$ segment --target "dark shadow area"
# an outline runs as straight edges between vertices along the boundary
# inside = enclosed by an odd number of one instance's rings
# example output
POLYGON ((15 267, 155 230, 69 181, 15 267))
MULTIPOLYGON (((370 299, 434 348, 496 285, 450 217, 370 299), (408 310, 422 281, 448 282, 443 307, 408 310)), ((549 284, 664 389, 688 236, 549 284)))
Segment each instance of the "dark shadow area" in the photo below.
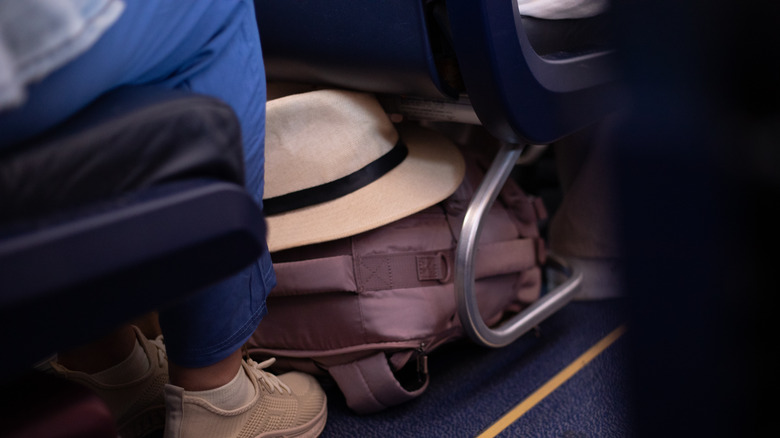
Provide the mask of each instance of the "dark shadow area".
POLYGON ((779 139, 780 49, 777 33, 770 31, 778 20, 778 6, 767 3, 640 1, 618 7, 617 27, 633 109, 623 124, 614 150, 620 176, 622 235, 627 255, 626 286, 630 295, 632 324, 632 370, 635 375, 637 431, 641 436, 761 436, 771 429, 768 401, 777 388, 777 378, 769 366, 777 332, 771 305, 773 256, 779 240, 777 204, 780 193, 779 139))

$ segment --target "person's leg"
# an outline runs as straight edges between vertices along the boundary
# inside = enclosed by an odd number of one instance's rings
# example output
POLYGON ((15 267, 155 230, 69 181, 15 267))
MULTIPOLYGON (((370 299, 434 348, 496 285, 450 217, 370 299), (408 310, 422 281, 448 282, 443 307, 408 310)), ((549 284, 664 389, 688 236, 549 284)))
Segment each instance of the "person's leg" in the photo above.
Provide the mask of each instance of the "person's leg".
MULTIPOLYGON (((163 87, 187 89, 220 98, 233 107, 241 121, 244 144, 247 188, 260 203, 263 189, 265 92, 263 65, 252 2, 248 0, 218 1, 190 1, 128 2, 126 12, 93 48, 31 89, 26 106, 0 118, 0 131, 6 139, 27 137, 58 123, 106 91, 122 85, 156 84, 163 87)), ((242 364, 239 350, 266 312, 265 299, 275 281, 268 252, 241 273, 159 313, 170 357, 173 380, 181 385, 171 386, 174 421, 169 436, 178 436, 190 422, 199 432, 204 423, 223 433, 252 419, 254 427, 279 427, 317 434, 324 424, 326 407, 323 392, 312 378, 293 373, 279 379, 262 371, 263 365, 242 364), (213 390, 225 395, 218 385, 226 382, 251 389, 252 405, 237 415, 232 412, 200 412, 197 408, 215 393, 203 393, 213 390), (291 415, 281 422, 257 421, 256 414, 266 409, 268 403, 289 406, 291 415)), ((147 364, 167 368, 167 362, 158 357, 139 334, 136 343, 148 357, 147 364)), ((59 366, 61 372, 95 383, 92 375, 59 366)), ((94 354, 102 353, 100 343, 90 346, 94 354)), ((74 356, 65 351, 63 357, 67 363, 74 356)), ((95 366, 81 363, 86 370, 95 366)))
POLYGON ((82 346, 59 354, 56 360, 50 363, 51 368, 60 375, 87 386, 105 401, 115 418, 118 432, 122 437, 141 437, 164 427, 166 419, 165 402, 163 396, 163 390, 168 378, 168 371, 162 339, 150 340, 134 327, 126 326, 88 345, 82 346))
POLYGON ((577 298, 582 299, 614 298, 620 295, 621 250, 617 239, 618 219, 616 212, 614 179, 612 173, 613 169, 606 152, 614 120, 609 119, 555 143, 556 159, 564 197, 551 222, 549 231, 551 251, 563 256, 583 272, 583 280, 577 298))
MULTIPOLYGON (((160 312, 160 324, 165 335, 170 361, 171 384, 166 386, 166 401, 168 412, 165 437, 229 437, 244 434, 258 435, 270 432, 306 437, 318 436, 327 420, 326 396, 314 378, 300 373, 288 373, 278 377, 263 371, 270 363, 257 364, 250 360, 242 361, 240 349, 251 335, 266 312, 265 299, 275 283, 270 254, 266 250, 257 262, 239 274, 176 305, 160 312)), ((264 157, 265 107, 266 95, 262 57, 252 1, 245 1, 246 10, 225 26, 237 28, 232 37, 212 40, 214 57, 208 69, 202 69, 187 80, 186 86, 195 91, 214 93, 233 107, 242 123, 246 169, 246 187, 262 205, 264 157)))
POLYGON ((237 372, 241 368, 242 354, 241 350, 236 350, 227 357, 218 361, 211 365, 197 368, 184 367, 176 364, 170 364, 169 369, 170 380, 171 384, 176 385, 191 391, 202 391, 216 388, 224 385, 231 381, 237 372))
MULTIPOLYGON (((32 87, 26 105, 0 115, 0 132, 5 140, 30 137, 62 121, 102 94, 116 87, 153 84, 161 87, 184 89, 220 98, 232 107, 241 121, 246 167, 247 188, 260 203, 262 197, 264 156, 265 88, 262 58, 252 2, 248 0, 215 1, 209 0, 183 1, 164 0, 156 2, 128 2, 124 13, 93 47, 76 59, 32 87)), ((200 366, 229 355, 241 345, 243 336, 248 336, 265 311, 264 298, 275 282, 269 258, 266 254, 253 266, 231 279, 195 296, 176 313, 189 320, 192 315, 201 315, 204 321, 181 322, 182 330, 172 330, 171 343, 182 333, 181 347, 174 351, 186 351, 189 356, 181 360, 186 364, 200 366), (220 307, 215 307, 208 299, 210 295, 221 296, 220 307), (239 320, 241 327, 233 330, 231 323, 239 320), (203 364, 191 359, 206 355, 203 364), (211 320, 216 320, 215 326, 208 326, 211 320), (243 316, 248 308, 250 316, 243 316)))
MULTIPOLYGON (((258 202, 262 200, 264 156, 265 81, 260 42, 255 20, 253 3, 249 0, 199 1, 162 0, 154 2, 128 2, 123 14, 95 45, 82 55, 30 88, 27 102, 22 107, 0 114, 0 130, 4 143, 34 135, 62 121, 102 94, 116 87, 154 84, 161 87, 184 89, 220 98, 232 107, 240 119, 244 144, 246 186, 258 202)), ((161 316, 172 357, 181 361, 184 366, 201 367, 228 356, 242 344, 265 313, 264 299, 275 281, 267 253, 253 266, 223 283, 193 297, 177 309, 165 310, 161 316)))
MULTIPOLYGON (((232 37, 237 28, 223 26, 231 15, 242 14, 247 8, 245 0, 227 0, 223 1, 203 0, 186 1, 176 0, 161 0, 153 2, 126 2, 126 8, 119 18, 92 47, 75 59, 29 87, 27 98, 22 106, 0 112, 0 147, 37 134, 61 122, 107 91, 123 86, 156 84, 168 88, 190 88, 189 79, 212 66, 216 54, 211 50, 232 37)), ((203 90, 204 94, 221 97, 220 86, 212 90, 203 90)), ((247 66, 247 75, 257 71, 247 66)))
MULTIPOLYGON (((265 82, 259 38, 255 21, 253 4, 250 0, 198 1, 162 0, 154 2, 129 2, 122 16, 88 51, 30 88, 28 100, 22 107, 0 114, 0 131, 4 144, 34 135, 64 120, 102 94, 116 87, 154 84, 160 87, 186 89, 220 98, 233 108, 241 121, 246 167, 246 186, 258 202, 262 200, 264 159, 263 146, 265 115, 265 82)), ((169 342, 182 344, 173 351, 187 351, 191 357, 181 358, 185 365, 202 366, 231 354, 253 330, 265 311, 264 298, 275 282, 269 256, 264 255, 258 263, 226 282, 194 297, 179 312, 167 311, 163 318, 191 319, 190 315, 202 315, 203 321, 188 323, 174 320, 168 327, 171 334, 169 342), (220 307, 213 306, 208 299, 209 295, 221 296, 220 307), (241 321, 238 329, 229 325, 235 321, 241 321), (192 360, 196 356, 205 356, 202 362, 192 360), (181 325, 185 329, 173 330, 173 325, 181 325), (210 327, 211 320, 219 321, 210 327)))
POLYGON ((95 373, 107 369, 120 363, 130 355, 136 343, 135 331, 129 326, 124 326, 87 345, 81 346, 58 353, 57 362, 68 369, 81 371, 87 373, 95 373), (95 350, 101 354, 94 354, 95 350))

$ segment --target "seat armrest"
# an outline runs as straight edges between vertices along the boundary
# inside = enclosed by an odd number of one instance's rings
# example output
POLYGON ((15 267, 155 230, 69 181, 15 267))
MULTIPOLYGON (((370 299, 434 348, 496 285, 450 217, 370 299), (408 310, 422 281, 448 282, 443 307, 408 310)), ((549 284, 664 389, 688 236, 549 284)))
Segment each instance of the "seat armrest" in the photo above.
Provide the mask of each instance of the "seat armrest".
POLYGON ((259 207, 243 188, 231 183, 208 181, 190 181, 155 187, 92 206, 50 223, 37 223, 27 229, 0 230, 0 282, 3 286, 0 296, 0 342, 6 351, 12 351, 0 365, 0 373, 17 372, 59 349, 75 346, 92 339, 95 333, 110 330, 142 314, 165 305, 239 271, 266 251, 264 218, 259 207))
POLYGON ((243 187, 244 170, 240 125, 230 106, 211 97, 151 88, 133 88, 110 92, 57 128, 25 143, 1 149, 0 165, 0 343, 8 353, 0 364, 0 373, 5 379, 49 354, 84 343, 146 312, 169 304, 233 274, 255 261, 266 250, 264 217, 259 205, 243 187))
POLYGON ((33 219, 38 216, 117 196, 164 182, 190 178, 211 178, 243 184, 244 172, 240 125, 231 107, 215 98, 178 91, 147 87, 135 87, 116 90, 102 97, 60 125, 21 144, 0 148, 0 220, 0 224, 21 220, 33 219))

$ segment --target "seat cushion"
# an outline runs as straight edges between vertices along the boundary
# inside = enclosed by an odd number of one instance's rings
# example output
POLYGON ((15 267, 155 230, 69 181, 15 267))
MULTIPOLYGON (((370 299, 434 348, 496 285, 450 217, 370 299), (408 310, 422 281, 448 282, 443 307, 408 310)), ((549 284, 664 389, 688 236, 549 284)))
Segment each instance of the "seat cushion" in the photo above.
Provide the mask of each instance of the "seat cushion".
POLYGON ((104 199, 126 192, 145 188, 158 183, 192 177, 216 179, 243 184, 244 174, 239 122, 229 106, 214 98, 187 93, 149 88, 127 88, 110 93, 55 129, 25 143, 2 148, 0 162, 0 223, 14 222, 104 199))

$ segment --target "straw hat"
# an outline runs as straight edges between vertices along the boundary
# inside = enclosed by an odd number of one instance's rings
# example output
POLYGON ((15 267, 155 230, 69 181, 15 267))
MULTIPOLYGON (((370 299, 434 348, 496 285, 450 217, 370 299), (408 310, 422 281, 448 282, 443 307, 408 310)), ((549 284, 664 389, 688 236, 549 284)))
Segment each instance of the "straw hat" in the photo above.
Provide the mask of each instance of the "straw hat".
POLYGON ((347 237, 385 225, 438 203, 454 192, 463 179, 465 168, 463 157, 454 144, 438 133, 415 126, 405 126, 398 131, 372 95, 340 90, 320 90, 280 98, 267 102, 264 207, 268 225, 268 242, 271 252, 347 237))

